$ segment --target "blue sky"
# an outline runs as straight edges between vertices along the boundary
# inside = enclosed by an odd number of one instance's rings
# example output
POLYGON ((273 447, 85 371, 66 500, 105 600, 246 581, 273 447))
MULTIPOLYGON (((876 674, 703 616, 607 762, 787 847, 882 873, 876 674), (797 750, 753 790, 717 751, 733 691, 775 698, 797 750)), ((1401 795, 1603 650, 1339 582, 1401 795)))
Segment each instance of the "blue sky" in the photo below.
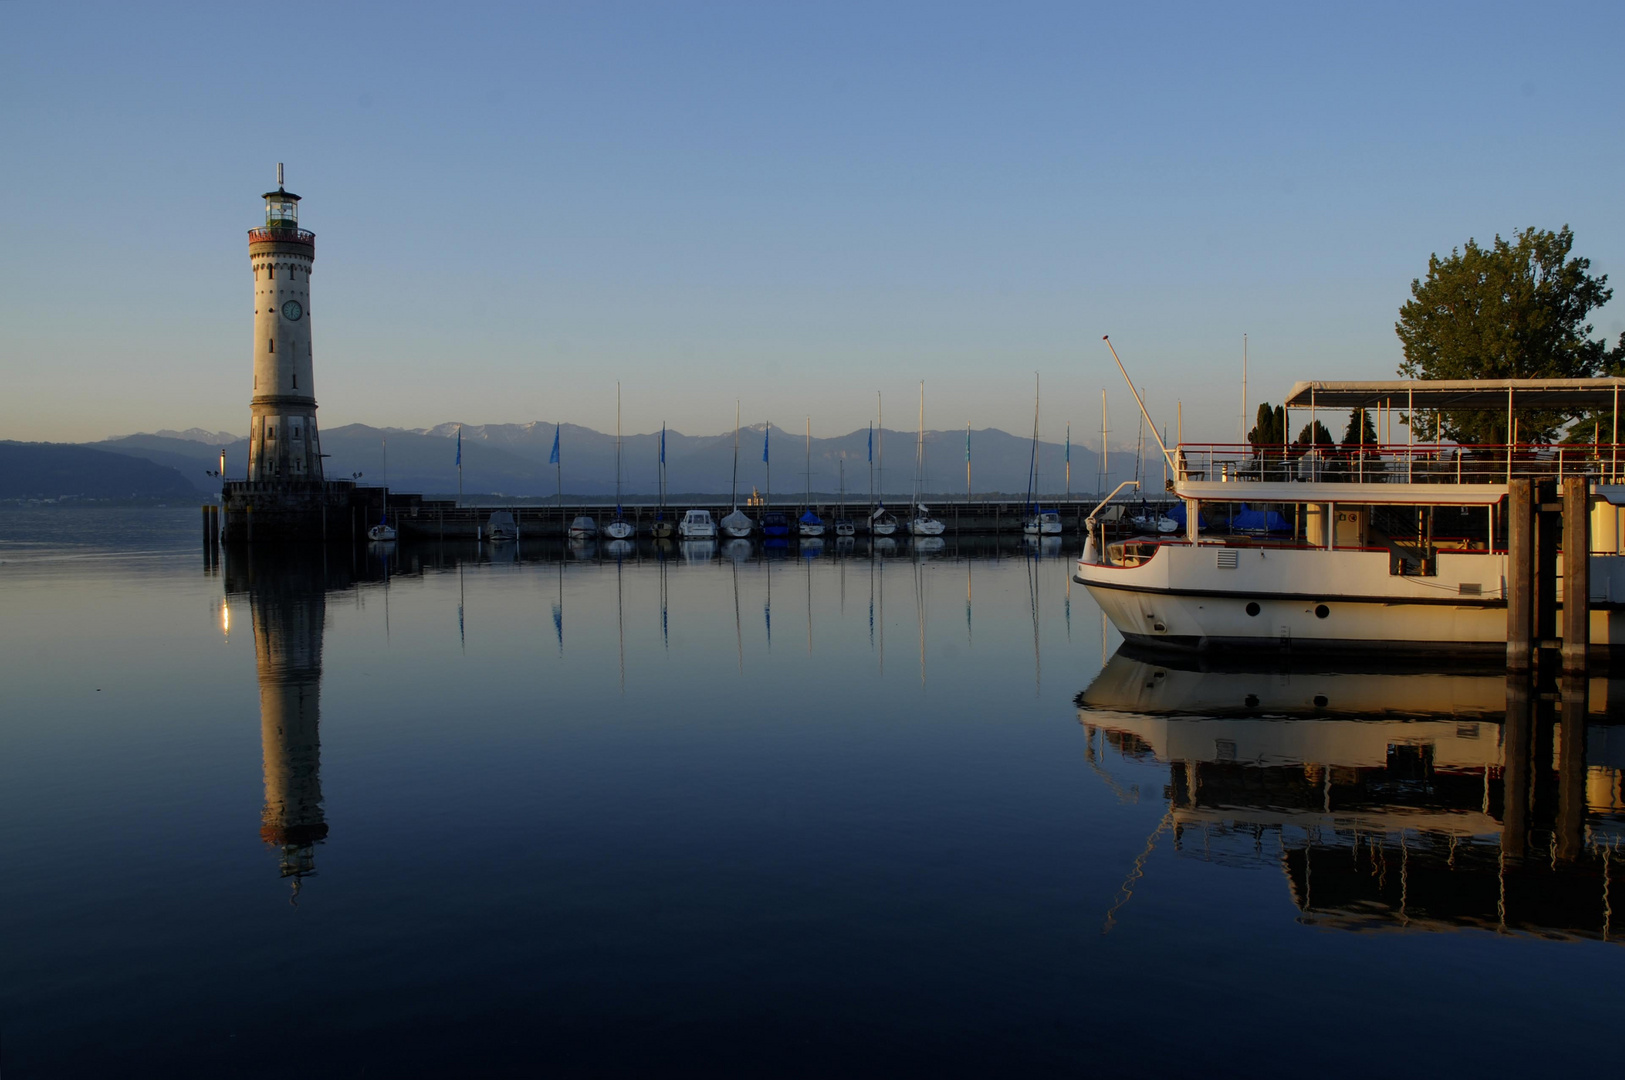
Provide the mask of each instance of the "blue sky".
MULTIPOLYGON (((1573 225, 1578 251, 1616 279, 1622 267, 1621 8, 1601 5, 1250 6, 553 4, 549 5, 53 5, 0 4, 0 139, 9 212, 0 226, 0 438, 71 440, 176 426, 247 430, 252 309, 246 238, 281 160, 318 246, 311 303, 323 424, 565 421, 612 429, 617 378, 629 433, 670 425, 697 435, 728 429, 738 397, 746 418, 829 435, 865 425, 884 391, 889 426, 912 427, 923 378, 930 427, 1030 427, 1032 372, 1043 373, 1045 437, 1098 440, 1100 388, 1109 389, 1114 430, 1129 432, 1135 416, 1100 336, 1109 331, 1162 422, 1183 402, 1187 438, 1232 439, 1239 432, 1241 334, 1250 334, 1252 402, 1278 398, 1294 378, 1391 376, 1400 356, 1393 319, 1430 253, 1523 227, 1573 225)), ((1625 331, 1625 297, 1594 318, 1600 335, 1625 331)))

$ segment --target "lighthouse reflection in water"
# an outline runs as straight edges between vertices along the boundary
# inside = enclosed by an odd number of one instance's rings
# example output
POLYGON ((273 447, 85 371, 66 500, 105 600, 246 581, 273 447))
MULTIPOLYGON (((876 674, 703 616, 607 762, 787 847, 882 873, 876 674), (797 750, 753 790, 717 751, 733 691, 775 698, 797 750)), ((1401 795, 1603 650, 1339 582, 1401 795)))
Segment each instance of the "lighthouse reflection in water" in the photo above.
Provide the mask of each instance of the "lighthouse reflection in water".
POLYGON ((278 853, 280 875, 292 880, 295 898, 303 879, 316 873, 316 849, 329 833, 323 812, 320 770, 320 700, 326 589, 349 584, 330 580, 321 551, 288 553, 284 548, 260 548, 237 553, 227 564, 227 596, 247 599, 253 631, 259 693, 265 798, 260 830, 261 839, 278 853))
MULTIPOLYGON (((1625 729, 1617 728, 1625 684, 1603 678, 1569 678, 1543 692, 1500 673, 1209 669, 1129 651, 1115 655, 1077 700, 1090 762, 1109 775, 1111 760, 1156 761, 1167 766, 1166 811, 1147 847, 1167 838, 1179 856, 1225 864, 1280 867, 1303 923, 1344 930, 1478 928, 1615 941, 1625 926, 1610 897, 1625 829, 1625 729)), ((1108 927, 1131 900, 1140 875, 1131 873, 1108 916, 1108 927)))

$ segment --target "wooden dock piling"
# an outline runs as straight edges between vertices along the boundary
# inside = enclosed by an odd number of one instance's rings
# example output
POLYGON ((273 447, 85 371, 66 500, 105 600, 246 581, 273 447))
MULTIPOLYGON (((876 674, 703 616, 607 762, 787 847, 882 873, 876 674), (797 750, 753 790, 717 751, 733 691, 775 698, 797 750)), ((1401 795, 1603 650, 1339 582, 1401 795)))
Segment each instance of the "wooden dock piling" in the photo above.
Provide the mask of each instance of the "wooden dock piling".
POLYGON ((1564 597, 1561 656, 1563 672, 1586 672, 1589 648, 1590 600, 1589 560, 1591 543, 1590 528, 1590 484, 1586 477, 1567 477, 1562 481, 1564 597))
POLYGON ((1528 672, 1533 668, 1535 656, 1534 578, 1535 564, 1535 517, 1534 484, 1531 479, 1515 478, 1508 485, 1506 582, 1507 626, 1506 664, 1509 672, 1528 672))

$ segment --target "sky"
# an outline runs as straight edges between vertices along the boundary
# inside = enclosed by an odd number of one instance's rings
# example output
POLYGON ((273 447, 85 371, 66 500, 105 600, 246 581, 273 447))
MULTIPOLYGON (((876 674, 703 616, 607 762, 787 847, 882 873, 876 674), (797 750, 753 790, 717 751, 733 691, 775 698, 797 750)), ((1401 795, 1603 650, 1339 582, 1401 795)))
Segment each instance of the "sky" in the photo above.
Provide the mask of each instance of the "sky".
MULTIPOLYGON (((1241 344, 1248 335, 1249 411, 1304 378, 1390 378, 1401 357, 1392 324, 1430 254, 1531 226, 1575 229, 1577 253, 1625 286, 1620 42, 1625 9, 1617 5, 780 4, 302 5, 0 4, 0 155, 8 208, 0 227, 0 439, 75 441, 164 428, 248 429, 253 283, 245 245, 281 161, 317 247, 310 301, 322 426, 563 421, 613 431, 618 380, 626 432, 731 430, 736 398, 744 419, 832 435, 866 426, 882 393, 887 427, 913 428, 923 379, 927 426, 1031 430, 1035 373, 1041 376, 1043 436, 1098 445, 1104 388, 1115 445, 1132 440, 1137 414, 1101 337, 1109 333, 1158 424, 1199 440, 1232 441, 1242 433, 1241 344)), ((1625 332, 1625 293, 1593 316, 1599 337, 1625 332)))

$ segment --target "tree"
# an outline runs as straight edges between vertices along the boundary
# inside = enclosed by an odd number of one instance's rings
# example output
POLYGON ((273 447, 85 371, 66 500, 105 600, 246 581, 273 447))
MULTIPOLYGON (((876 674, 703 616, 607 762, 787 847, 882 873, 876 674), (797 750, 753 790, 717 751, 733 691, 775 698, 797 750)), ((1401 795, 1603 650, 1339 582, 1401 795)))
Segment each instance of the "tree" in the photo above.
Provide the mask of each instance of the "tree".
POLYGON ((1267 403, 1261 403, 1258 409, 1254 428, 1249 432, 1247 438, 1249 443, 1254 449, 1280 447, 1285 443, 1285 421, 1284 408, 1280 406, 1271 406, 1267 403))
MULTIPOLYGON (((1399 373, 1415 379, 1567 378, 1596 376, 1604 361, 1607 346, 1593 337, 1587 314, 1612 298, 1606 275, 1591 275, 1589 259, 1569 256, 1574 240, 1568 225, 1556 232, 1526 228, 1510 243, 1497 235, 1491 247, 1481 247, 1472 239, 1445 259, 1431 255, 1426 279, 1411 282, 1412 298, 1403 305, 1395 328, 1405 352, 1399 373)), ((1446 436, 1460 442, 1508 442, 1505 412, 1446 412, 1443 425, 1446 436)), ((1549 442, 1573 413, 1518 411, 1520 442, 1549 442)))
POLYGON ((1352 409, 1342 440, 1342 447, 1354 447, 1357 451, 1361 446, 1374 447, 1377 442, 1377 433, 1370 415, 1365 409, 1352 409))
POLYGON ((1311 424, 1307 424, 1302 428, 1295 441, 1295 445, 1299 446, 1334 447, 1338 445, 1322 422, 1315 420, 1311 424))

